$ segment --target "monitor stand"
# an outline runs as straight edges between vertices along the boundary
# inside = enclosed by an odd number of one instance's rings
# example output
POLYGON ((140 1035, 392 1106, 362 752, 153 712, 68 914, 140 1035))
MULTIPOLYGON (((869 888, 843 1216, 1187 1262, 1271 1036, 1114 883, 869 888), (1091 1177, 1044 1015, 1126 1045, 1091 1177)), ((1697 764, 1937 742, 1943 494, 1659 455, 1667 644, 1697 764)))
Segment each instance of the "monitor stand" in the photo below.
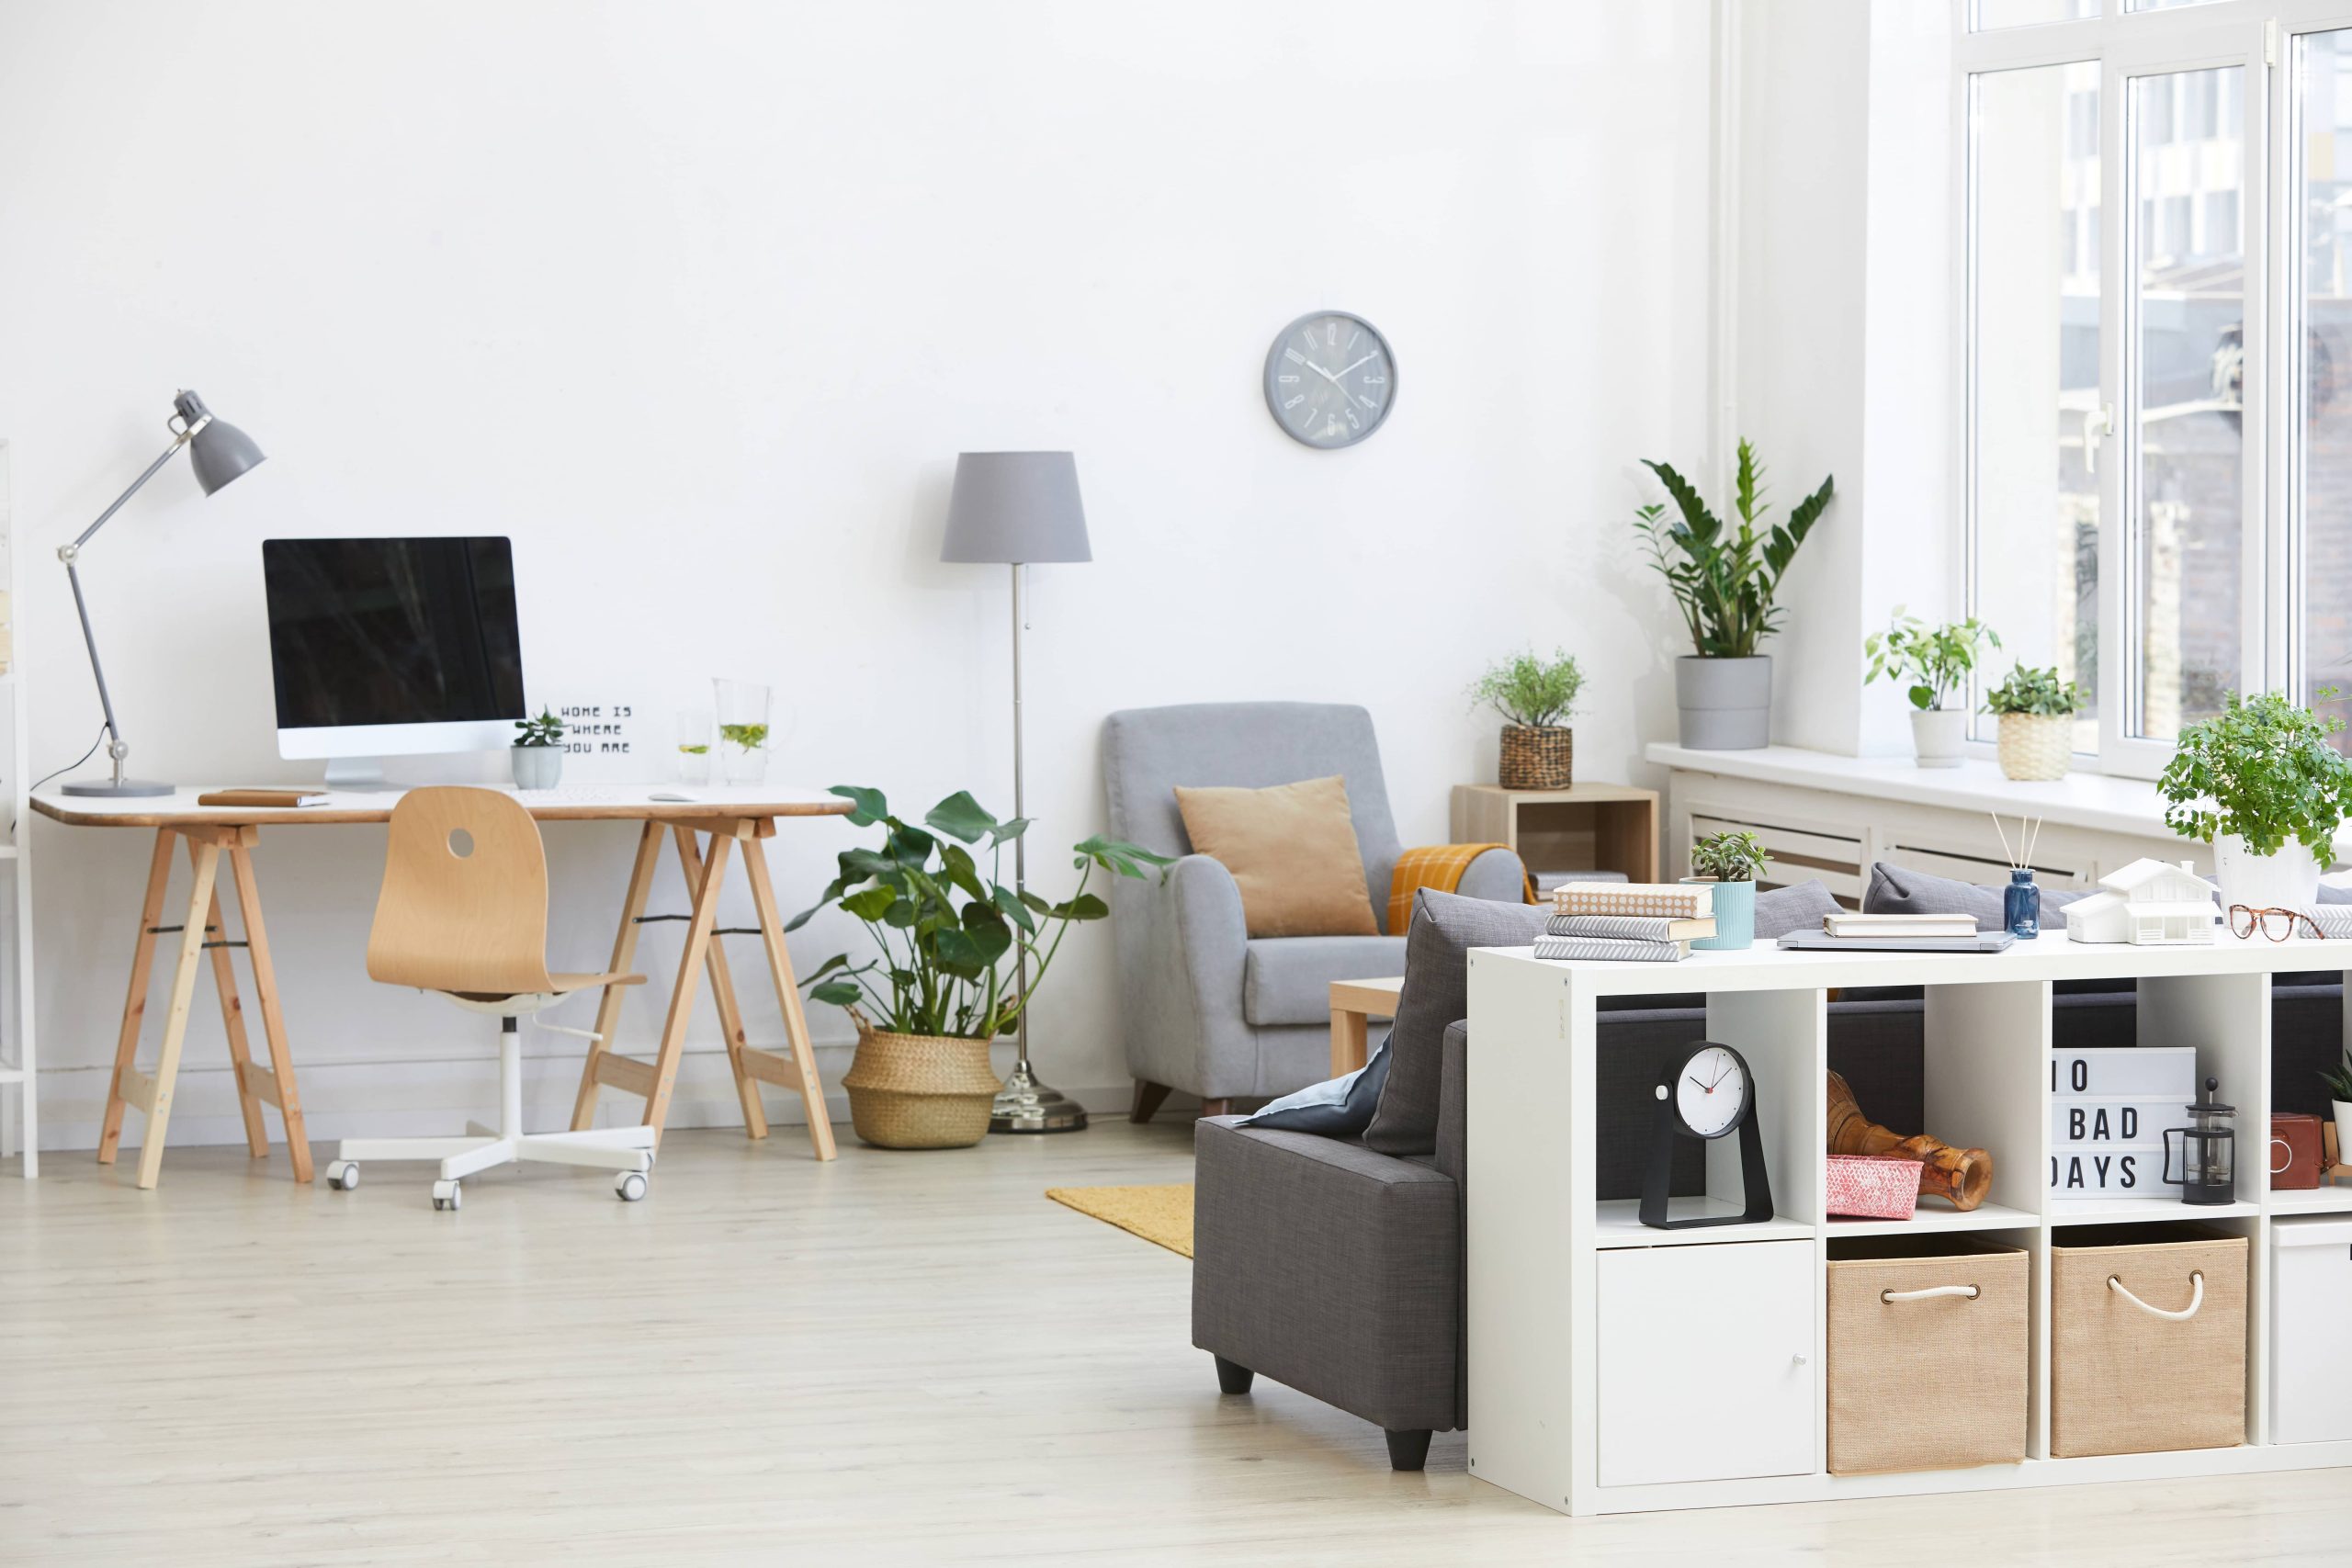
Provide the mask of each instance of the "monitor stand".
POLYGON ((373 757, 330 758, 325 767, 324 784, 331 791, 378 792, 395 787, 388 780, 383 771, 380 759, 373 757))

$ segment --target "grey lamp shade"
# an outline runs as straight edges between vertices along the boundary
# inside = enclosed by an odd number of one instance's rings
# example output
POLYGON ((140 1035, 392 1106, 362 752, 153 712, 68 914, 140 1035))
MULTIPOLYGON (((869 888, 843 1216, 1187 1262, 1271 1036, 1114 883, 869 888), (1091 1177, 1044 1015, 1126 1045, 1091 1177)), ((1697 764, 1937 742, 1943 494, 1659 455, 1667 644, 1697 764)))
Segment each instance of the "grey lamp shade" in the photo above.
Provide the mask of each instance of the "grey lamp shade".
POLYGON ((1091 550, 1071 452, 967 452, 958 457, 941 556, 943 562, 978 563, 1085 562, 1091 560, 1091 550))
POLYGON ((209 419, 190 442, 191 460, 196 477, 203 491, 209 496, 262 462, 265 457, 254 442, 240 429, 211 415, 200 398, 192 391, 182 390, 174 402, 177 412, 191 426, 209 419))

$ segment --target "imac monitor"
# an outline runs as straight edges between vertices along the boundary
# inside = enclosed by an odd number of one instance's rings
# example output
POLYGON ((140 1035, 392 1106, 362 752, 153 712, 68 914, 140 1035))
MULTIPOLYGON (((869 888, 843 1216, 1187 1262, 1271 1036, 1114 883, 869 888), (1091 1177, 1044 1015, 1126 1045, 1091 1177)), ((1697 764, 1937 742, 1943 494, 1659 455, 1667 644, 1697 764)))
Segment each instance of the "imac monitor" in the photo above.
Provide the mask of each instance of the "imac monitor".
POLYGON ((354 788, 382 781, 374 759, 386 755, 505 749, 526 711, 510 540, 486 537, 266 539, 263 555, 279 749, 284 759, 329 759, 328 784, 354 788))

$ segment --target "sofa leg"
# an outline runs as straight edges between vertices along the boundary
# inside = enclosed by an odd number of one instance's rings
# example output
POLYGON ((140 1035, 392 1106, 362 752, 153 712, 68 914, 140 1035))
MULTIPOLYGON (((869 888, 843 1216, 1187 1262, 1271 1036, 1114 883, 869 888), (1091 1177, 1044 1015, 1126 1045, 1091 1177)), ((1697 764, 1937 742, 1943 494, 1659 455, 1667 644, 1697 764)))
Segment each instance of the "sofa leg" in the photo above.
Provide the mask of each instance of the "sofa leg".
POLYGON ((1134 1099, 1130 1117, 1131 1122, 1137 1124, 1148 1123, 1159 1108, 1170 1091, 1168 1086, 1139 1079, 1135 1082, 1134 1099))
POLYGON ((1393 1471, 1418 1472, 1423 1470, 1432 1436, 1432 1429, 1389 1430, 1384 1430, 1393 1471))
POLYGON ((1201 1113, 1203 1118, 1227 1115, 1231 1113, 1232 1102, 1231 1099, 1203 1099, 1201 1113))
POLYGON ((1213 1356, 1221 1393, 1229 1395, 1247 1394, 1250 1391, 1255 1375, 1253 1371, 1219 1356, 1213 1356))

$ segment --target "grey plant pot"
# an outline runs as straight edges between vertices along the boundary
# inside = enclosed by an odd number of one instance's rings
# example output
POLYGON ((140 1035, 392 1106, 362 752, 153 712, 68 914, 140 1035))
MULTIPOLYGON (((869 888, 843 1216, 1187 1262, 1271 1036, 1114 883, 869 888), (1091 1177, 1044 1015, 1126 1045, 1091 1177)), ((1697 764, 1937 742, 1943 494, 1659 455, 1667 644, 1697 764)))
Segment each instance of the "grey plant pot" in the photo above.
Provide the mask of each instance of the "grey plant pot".
POLYGON ((514 783, 519 788, 529 790, 551 789, 557 786, 560 777, 563 755, 562 748, 555 746, 518 746, 511 748, 514 783))
POLYGON ((1758 750, 1769 744, 1771 690, 1770 657, 1721 658, 1681 656, 1675 662, 1681 744, 1690 750, 1758 750))

